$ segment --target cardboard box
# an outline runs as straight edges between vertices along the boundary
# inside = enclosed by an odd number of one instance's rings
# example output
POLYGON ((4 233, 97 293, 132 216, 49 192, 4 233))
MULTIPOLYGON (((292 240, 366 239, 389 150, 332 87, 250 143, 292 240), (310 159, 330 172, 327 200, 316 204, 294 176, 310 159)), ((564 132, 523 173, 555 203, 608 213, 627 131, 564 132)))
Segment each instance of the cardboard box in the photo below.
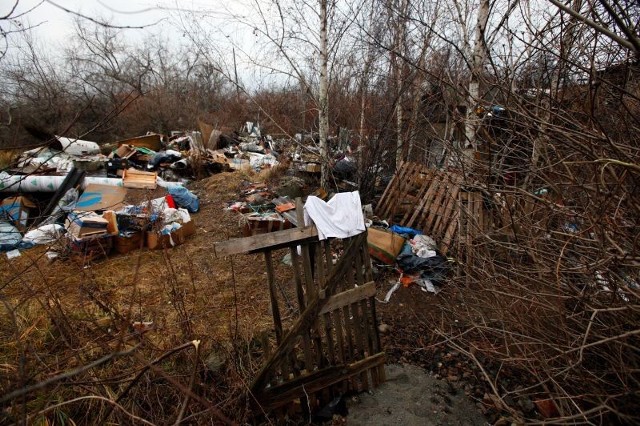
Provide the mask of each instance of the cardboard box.
POLYGON ((107 234, 107 228, 109 224, 109 221, 101 216, 91 212, 69 212, 66 222, 66 228, 70 234, 79 239, 92 236, 98 236, 107 234))
POLYGON ((167 248, 171 248, 175 246, 183 244, 185 240, 184 232, 182 227, 166 235, 160 234, 154 231, 146 232, 146 244, 149 249, 152 250, 167 248))
POLYGON ((24 196, 18 196, 16 197, 10 197, 3 200, 0 204, 0 218, 7 218, 18 230, 23 231, 27 229, 27 222, 30 214, 29 209, 35 208, 37 206, 24 196))
POLYGON ((124 200, 127 194, 126 188, 110 185, 92 184, 88 184, 76 203, 73 210, 82 211, 119 210, 124 204, 124 200))
POLYGON ((126 235, 119 235, 114 238, 114 247, 116 252, 120 254, 125 254, 135 250, 139 249, 144 246, 144 233, 141 231, 137 231, 126 235))
POLYGON ((306 168, 306 172, 313 173, 320 173, 321 171, 321 165, 317 163, 307 163, 306 168))
POLYGON ((111 236, 103 236, 88 238, 78 239, 67 233, 68 247, 70 256, 84 263, 100 258, 108 256, 113 246, 113 240, 111 236))
POLYGON ((185 238, 194 235, 196 232, 196 228, 194 220, 193 221, 193 217, 190 221, 182 224, 182 231, 185 238))
POLYGON ((404 246, 405 240, 402 236, 386 230, 373 228, 368 228, 367 237, 368 250, 371 256, 387 264, 394 264, 396 258, 404 246))

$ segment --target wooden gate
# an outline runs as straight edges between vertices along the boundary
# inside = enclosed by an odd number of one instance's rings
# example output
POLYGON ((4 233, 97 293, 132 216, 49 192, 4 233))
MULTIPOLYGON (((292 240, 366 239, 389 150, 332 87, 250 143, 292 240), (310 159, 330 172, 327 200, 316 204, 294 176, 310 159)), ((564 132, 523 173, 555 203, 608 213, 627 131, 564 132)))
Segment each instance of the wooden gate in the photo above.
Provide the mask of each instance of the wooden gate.
POLYGON ((366 232, 351 238, 334 242, 343 244, 343 253, 334 264, 330 241, 318 241, 316 227, 310 226, 217 243, 214 247, 217 256, 251 252, 264 252, 277 347, 260 369, 251 386, 254 398, 265 412, 299 410, 308 417, 338 395, 351 391, 364 391, 385 381, 384 365, 385 357, 380 347, 375 308, 375 285, 373 281, 366 241, 366 232), (276 280, 273 267, 272 250, 287 248, 291 254, 298 314, 289 330, 283 328, 281 307, 278 301, 276 280))

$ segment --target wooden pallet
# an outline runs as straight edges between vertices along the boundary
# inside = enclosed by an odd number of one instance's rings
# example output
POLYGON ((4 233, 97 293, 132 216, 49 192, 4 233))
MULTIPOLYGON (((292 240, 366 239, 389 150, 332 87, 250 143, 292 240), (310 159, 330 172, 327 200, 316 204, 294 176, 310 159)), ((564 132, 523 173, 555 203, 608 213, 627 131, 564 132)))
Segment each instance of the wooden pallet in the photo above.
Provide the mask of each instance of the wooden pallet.
POLYGON ((470 247, 476 237, 490 228, 490 218, 484 205, 482 192, 463 187, 463 177, 458 173, 432 169, 420 164, 410 163, 403 163, 399 168, 384 192, 376 210, 378 216, 391 222, 421 230, 438 242, 440 251, 445 254, 452 248, 457 249, 460 254, 470 247))

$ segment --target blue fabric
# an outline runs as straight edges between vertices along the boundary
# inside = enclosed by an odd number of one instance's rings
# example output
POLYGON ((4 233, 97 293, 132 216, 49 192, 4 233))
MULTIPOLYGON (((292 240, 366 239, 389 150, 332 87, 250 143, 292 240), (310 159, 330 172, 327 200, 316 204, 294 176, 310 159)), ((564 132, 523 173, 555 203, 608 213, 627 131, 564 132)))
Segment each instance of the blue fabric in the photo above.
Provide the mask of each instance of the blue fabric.
POLYGON ((411 238, 416 237, 414 236, 419 235, 423 234, 423 232, 409 227, 405 227, 397 225, 394 225, 389 228, 389 230, 398 234, 404 235, 408 235, 410 239, 411 238))
POLYGON ((199 209, 199 201, 196 195, 195 195, 190 191, 186 188, 181 186, 176 186, 168 189, 169 194, 171 195, 178 206, 186 209, 191 213, 196 213, 199 209))

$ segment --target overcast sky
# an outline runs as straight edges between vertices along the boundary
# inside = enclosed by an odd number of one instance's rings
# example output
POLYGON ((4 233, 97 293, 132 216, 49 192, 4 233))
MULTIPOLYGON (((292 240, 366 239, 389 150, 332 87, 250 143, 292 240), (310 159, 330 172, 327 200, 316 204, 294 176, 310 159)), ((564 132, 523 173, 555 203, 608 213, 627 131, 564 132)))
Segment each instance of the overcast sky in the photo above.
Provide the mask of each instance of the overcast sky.
MULTIPOLYGON (((222 12, 229 2, 223 2, 219 0, 147 0, 54 0, 42 2, 42 0, 20 0, 14 15, 26 13, 19 19, 23 25, 38 26, 33 31, 38 41, 53 49, 63 45, 74 34, 73 21, 76 16, 63 10, 55 5, 59 6, 100 21, 105 21, 118 26, 147 27, 141 30, 137 29, 126 30, 126 36, 129 42, 144 38, 148 34, 161 34, 170 38, 173 31, 178 32, 174 27, 170 27, 171 16, 176 16, 178 10, 192 10, 197 11, 208 10, 222 12)), ((0 16, 5 15, 14 4, 14 0, 0 0, 0 16)))

